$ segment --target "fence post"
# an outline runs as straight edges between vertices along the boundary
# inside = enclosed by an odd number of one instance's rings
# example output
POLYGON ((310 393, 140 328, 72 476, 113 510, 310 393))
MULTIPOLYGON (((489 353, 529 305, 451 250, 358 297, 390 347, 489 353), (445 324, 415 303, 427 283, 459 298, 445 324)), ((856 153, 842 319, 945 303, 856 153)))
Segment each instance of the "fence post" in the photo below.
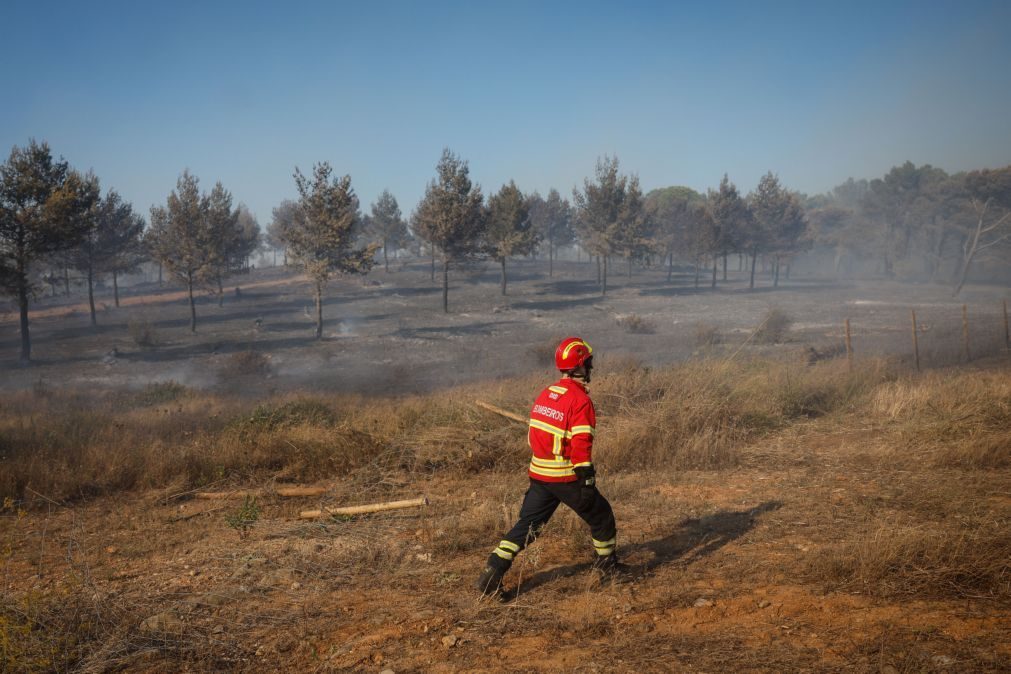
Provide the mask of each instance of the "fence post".
POLYGON ((850 322, 849 318, 845 318, 845 341, 847 360, 848 371, 852 373, 852 354, 851 337, 850 322))
POLYGON ((915 366, 918 373, 920 370, 920 363, 918 347, 918 343, 917 326, 915 310, 911 310, 912 336, 915 366))
POLYGON ((969 326, 967 311, 967 304, 962 304, 962 321, 963 343, 965 362, 970 362, 970 357, 969 326))
POLYGON ((1009 330, 1008 304, 1006 298, 1003 302, 1003 313, 1005 336, 1005 349, 1011 354, 1011 332, 1009 330))

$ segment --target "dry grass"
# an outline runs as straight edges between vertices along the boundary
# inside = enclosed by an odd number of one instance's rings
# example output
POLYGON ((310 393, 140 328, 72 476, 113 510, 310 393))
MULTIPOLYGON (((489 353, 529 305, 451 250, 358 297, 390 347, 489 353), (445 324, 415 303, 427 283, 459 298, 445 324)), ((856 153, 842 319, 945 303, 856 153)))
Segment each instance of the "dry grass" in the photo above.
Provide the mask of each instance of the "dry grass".
POLYGON ((875 596, 962 597, 981 599, 1011 599, 1011 535, 1005 523, 986 521, 969 523, 953 520, 940 523, 885 521, 872 524, 867 530, 820 553, 809 565, 810 576, 832 587, 867 592, 875 596))
POLYGON ((921 377, 893 382, 876 389, 871 401, 871 408, 875 414, 888 420, 900 438, 900 450, 918 457, 927 456, 936 467, 989 468, 1004 468, 1011 465, 1011 382, 1005 372, 980 370, 970 374, 954 371, 929 372, 921 377))
MULTIPOLYGON (((244 481, 274 478, 308 481, 344 475, 369 465, 378 470, 425 474, 447 470, 468 472, 521 463, 525 457, 525 439, 517 424, 476 409, 471 402, 480 396, 521 413, 542 382, 531 378, 501 384, 496 392, 484 387, 463 387, 445 394, 378 402, 351 396, 312 397, 293 395, 274 398, 253 406, 243 399, 209 396, 167 381, 131 394, 39 390, 5 396, 0 402, 0 450, 6 469, 0 479, 0 495, 25 500, 28 488, 57 501, 179 482, 191 487, 227 479, 244 481)), ((1002 372, 977 374, 933 373, 915 379, 901 378, 893 365, 875 360, 849 374, 839 360, 806 365, 780 362, 711 360, 652 370, 630 362, 604 363, 592 387, 601 420, 597 452, 612 470, 648 466, 682 469, 720 469, 738 465, 740 450, 750 442, 802 420, 858 410, 879 420, 899 436, 902 450, 929 451, 933 465, 990 468, 1006 466, 1011 460, 1011 386, 1002 372)))

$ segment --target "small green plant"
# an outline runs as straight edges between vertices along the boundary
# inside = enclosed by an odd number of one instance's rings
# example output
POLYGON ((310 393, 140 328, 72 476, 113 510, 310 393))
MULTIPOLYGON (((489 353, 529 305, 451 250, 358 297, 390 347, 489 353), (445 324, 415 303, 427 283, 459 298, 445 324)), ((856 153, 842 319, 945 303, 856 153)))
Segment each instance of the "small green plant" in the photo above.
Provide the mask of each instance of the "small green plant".
POLYGON ((226 516, 226 521, 229 526, 237 530, 241 541, 245 539, 251 529, 259 519, 260 509, 255 497, 247 495, 241 507, 226 516))
POLYGON ((137 405, 143 407, 169 403, 181 398, 188 394, 188 389, 183 385, 173 380, 155 382, 150 384, 137 394, 135 399, 137 405))
POLYGON ((304 398, 284 403, 277 406, 266 404, 258 406, 248 415, 243 415, 232 424, 242 430, 259 431, 270 431, 305 424, 324 427, 333 426, 338 422, 337 414, 324 402, 310 398, 304 398))

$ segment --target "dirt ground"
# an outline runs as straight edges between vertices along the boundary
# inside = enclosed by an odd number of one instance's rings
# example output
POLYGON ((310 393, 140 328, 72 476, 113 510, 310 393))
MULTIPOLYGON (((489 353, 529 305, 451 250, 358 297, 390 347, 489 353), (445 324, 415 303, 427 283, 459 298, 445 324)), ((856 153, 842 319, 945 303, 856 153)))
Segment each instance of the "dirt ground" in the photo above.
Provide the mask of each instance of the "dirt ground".
MULTIPOLYGON (((698 671, 927 672, 1008 671, 1011 654, 1011 607, 989 599, 892 596, 820 583, 812 574, 837 539, 902 506, 909 480, 882 457, 872 460, 868 434, 810 428, 747 449, 742 466, 732 471, 602 475, 602 490, 615 504, 627 573, 603 582, 590 567, 585 530, 569 512, 559 512, 543 538, 520 557, 508 580, 520 593, 510 604, 478 598, 471 584, 495 538, 473 541, 473 532, 512 521, 523 489, 522 465, 515 472, 388 482, 370 498, 429 495, 427 508, 327 522, 299 520, 296 514, 319 499, 263 498, 260 520, 243 541, 226 523, 220 502, 195 500, 171 490, 110 498, 28 514, 15 523, 6 518, 4 536, 14 544, 4 571, 9 590, 27 591, 25 602, 58 599, 79 604, 74 620, 124 625, 77 669, 81 671, 321 671, 404 672, 581 671, 633 672, 698 671)), ((984 507, 1006 522, 1011 513, 1008 475, 993 476, 982 491, 970 476, 951 471, 929 479, 948 479, 973 500, 966 511, 984 507)), ((71 633, 81 625, 49 625, 71 633)))
MULTIPOLYGON (((1011 671, 1011 606, 992 597, 892 591, 829 582, 826 571, 842 538, 885 544, 880 525, 916 513, 929 523, 936 503, 917 501, 921 479, 949 489, 945 508, 1006 527, 1011 515, 1011 478, 1006 471, 911 470, 909 462, 896 462, 880 428, 855 418, 804 421, 740 449, 740 465, 726 470, 601 474, 601 489, 616 507, 625 573, 603 580, 590 568, 585 529, 571 513, 559 512, 542 539, 522 555, 509 577, 519 596, 508 604, 477 597, 471 585, 495 539, 487 534, 511 526, 525 485, 524 457, 495 472, 338 475, 325 483, 328 504, 428 496, 429 506, 347 519, 302 520, 298 512, 320 506, 320 498, 262 497, 257 522, 243 539, 225 518, 240 502, 199 500, 175 487, 57 504, 38 494, 30 511, 7 507, 1 519, 3 580, 31 625, 0 623, 0 647, 44 630, 58 635, 51 658, 34 669, 65 672, 62 657, 90 633, 103 636, 74 671, 98 671, 629 672, 914 672, 1011 671)), ((770 354, 797 359, 839 355, 845 319, 850 319, 855 359, 883 354, 910 359, 910 308, 918 311, 921 357, 928 367, 962 360, 961 304, 969 305, 971 356, 992 358, 975 366, 1004 371, 1000 303, 1008 289, 974 287, 956 302, 945 287, 872 283, 835 285, 807 277, 749 293, 742 272, 715 291, 695 290, 685 274, 668 286, 661 270, 614 277, 606 298, 598 295, 590 264, 565 261, 548 280, 540 263, 516 262, 505 298, 493 269, 454 274, 448 315, 422 261, 332 284, 325 307, 325 339, 315 343, 307 284, 275 268, 230 281, 223 308, 209 295, 198 306, 198 334, 189 335, 187 305, 176 289, 129 288, 118 310, 103 296, 96 330, 79 301, 43 300, 33 314, 34 365, 19 367, 16 314, 0 315, 0 369, 4 391, 51 387, 140 388, 155 380, 252 397, 297 390, 390 394, 439 391, 451 385, 545 371, 556 339, 579 333, 601 354, 600 368, 630 358, 652 366, 700 355, 770 354), (795 321, 782 344, 761 344, 749 338, 773 306, 795 321), (141 347, 130 334, 147 325, 157 344, 141 347), (255 374, 236 370, 249 361, 263 366, 255 374)))
POLYGON ((98 295, 98 327, 92 327, 81 295, 41 299, 32 308, 33 366, 20 368, 17 314, 11 306, 0 318, 0 389, 17 390, 42 384, 108 387, 141 387, 153 381, 174 381, 195 388, 245 389, 256 395, 298 389, 386 394, 429 391, 466 382, 548 370, 552 346, 565 335, 580 334, 605 358, 631 358, 650 365, 682 360, 704 352, 731 355, 776 307, 794 322, 784 344, 765 346, 752 339, 742 353, 808 356, 810 348, 829 355, 843 350, 844 320, 850 319, 854 358, 885 354, 911 359, 910 309, 917 311, 921 360, 926 366, 956 363, 963 359, 961 305, 969 307, 971 357, 994 354, 1004 346, 1001 301, 1007 298, 1008 288, 971 286, 955 301, 947 286, 868 282, 833 283, 808 276, 782 281, 778 290, 761 274, 755 291, 748 292, 746 273, 734 271, 715 289, 693 287, 693 278, 683 271, 667 284, 665 270, 636 270, 631 279, 612 270, 607 296, 600 297, 594 265, 570 261, 557 262, 554 277, 548 278, 544 261, 512 261, 507 296, 500 295, 497 268, 490 266, 452 272, 449 314, 441 312, 441 281, 432 282, 427 262, 395 263, 388 274, 380 268, 365 277, 332 281, 324 305, 324 340, 315 342, 312 299, 307 283, 280 268, 259 269, 228 281, 223 305, 207 290, 199 298, 197 335, 189 332, 189 310, 183 291, 147 284, 124 289, 121 308, 115 308, 108 293, 98 295), (257 381, 233 381, 242 371, 242 355, 254 351, 270 361, 257 381), (154 346, 139 346, 135 335, 146 331, 154 346))

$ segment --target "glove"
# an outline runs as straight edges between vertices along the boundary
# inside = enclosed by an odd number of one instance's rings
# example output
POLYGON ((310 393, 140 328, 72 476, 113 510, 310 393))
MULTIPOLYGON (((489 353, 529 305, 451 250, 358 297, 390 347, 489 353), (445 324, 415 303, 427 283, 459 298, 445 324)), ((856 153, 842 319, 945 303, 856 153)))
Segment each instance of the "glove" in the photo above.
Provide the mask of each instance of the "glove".
POLYGON ((591 508, 596 499, 597 493, 595 485, 595 468, 590 464, 589 466, 581 466, 573 468, 577 478, 576 484, 580 485, 580 509, 585 510, 591 508))
POLYGON ((573 469, 577 477, 577 481, 581 487, 595 487, 595 469, 592 464, 590 465, 576 467, 573 469))

